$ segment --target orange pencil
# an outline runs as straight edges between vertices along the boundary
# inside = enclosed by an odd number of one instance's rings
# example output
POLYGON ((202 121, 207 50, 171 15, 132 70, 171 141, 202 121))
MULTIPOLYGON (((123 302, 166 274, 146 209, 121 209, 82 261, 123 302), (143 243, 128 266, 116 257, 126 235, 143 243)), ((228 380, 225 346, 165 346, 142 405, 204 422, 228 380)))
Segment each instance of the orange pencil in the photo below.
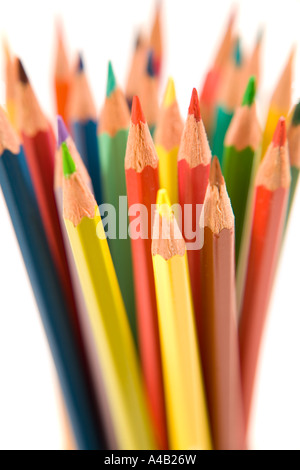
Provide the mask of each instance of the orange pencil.
POLYGON ((132 58, 128 73, 127 81, 125 89, 125 94, 130 110, 131 108, 133 96, 138 95, 139 91, 140 83, 144 74, 146 67, 147 59, 148 41, 141 31, 137 36, 135 44, 135 47, 132 58))
POLYGON ((56 114, 60 115, 63 119, 66 124, 69 125, 68 109, 68 104, 71 81, 71 72, 66 50, 61 24, 59 23, 57 26, 57 40, 55 61, 54 76, 54 84, 56 104, 56 114))
POLYGON ((154 21, 152 27, 150 36, 149 49, 153 51, 153 57, 154 71, 156 76, 160 79, 162 69, 163 53, 163 48, 162 31, 161 26, 162 6, 162 2, 158 0, 155 14, 154 21))

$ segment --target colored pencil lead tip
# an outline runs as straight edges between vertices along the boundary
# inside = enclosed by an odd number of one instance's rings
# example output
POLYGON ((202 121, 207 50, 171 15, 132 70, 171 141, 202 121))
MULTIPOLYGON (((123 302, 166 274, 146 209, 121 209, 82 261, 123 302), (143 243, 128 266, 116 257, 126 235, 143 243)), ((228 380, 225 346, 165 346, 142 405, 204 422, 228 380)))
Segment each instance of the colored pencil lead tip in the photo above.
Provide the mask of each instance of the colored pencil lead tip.
POLYGON ((261 26, 258 30, 256 38, 256 44, 260 44, 262 42, 264 35, 265 31, 263 26, 261 26))
POLYGON ((281 117, 278 122, 273 137, 273 145, 276 147, 283 147, 286 141, 286 122, 284 117, 281 117))
POLYGON ((69 134, 67 130, 64 122, 62 117, 58 115, 57 118, 57 148, 60 148, 63 142, 65 142, 69 136, 69 134))
POLYGON ((157 193, 156 204, 157 205, 169 205, 167 206, 171 207, 171 205, 167 190, 163 188, 164 189, 159 189, 157 193))
POLYGON ((23 84, 27 84, 29 81, 26 73, 22 63, 20 59, 18 57, 18 73, 19 79, 23 84))
POLYGON ((237 67, 240 67, 242 64, 242 59, 241 42, 239 37, 238 37, 235 42, 233 53, 234 60, 237 67))
POLYGON ((249 107, 254 103, 256 92, 256 80, 255 76, 251 76, 249 79, 246 89, 243 99, 242 104, 242 106, 249 106, 249 107))
POLYGON ((138 32, 136 36, 135 43, 135 49, 138 49, 140 46, 142 42, 142 36, 141 32, 138 32))
POLYGON ((219 188, 224 184, 224 180, 218 158, 214 155, 212 162, 210 170, 209 180, 211 186, 216 186, 219 188))
POLYGON ((67 144, 64 141, 62 144, 62 148, 63 168, 63 172, 64 176, 66 179, 76 172, 76 166, 69 151, 67 144))
POLYGON ((171 205, 167 190, 165 189, 161 189, 157 191, 156 206, 157 210, 161 216, 168 218, 172 215, 171 205))
POLYGON ((155 77, 154 60, 153 52, 151 49, 148 54, 148 57, 146 71, 148 76, 152 78, 155 77))
POLYGON ((297 126, 300 125, 300 100, 296 105, 294 111, 292 119, 292 124, 293 126, 297 126))
POLYGON ((83 58, 81 53, 78 53, 78 58, 77 69, 77 73, 82 73, 80 72, 84 71, 84 65, 83 58))
POLYGON ((139 98, 136 96, 134 96, 133 99, 132 103, 131 118, 132 123, 136 125, 142 122, 142 123, 146 123, 145 117, 144 116, 139 98))
POLYGON ((194 88, 192 92, 191 100, 190 103, 188 111, 189 116, 190 115, 194 115, 196 121, 198 122, 201 120, 200 105, 197 90, 194 88))
POLYGON ((107 83, 106 96, 109 97, 114 92, 117 87, 116 79, 115 76, 112 65, 111 61, 109 61, 108 66, 108 72, 107 83))
POLYGON ((173 104, 176 100, 176 96, 174 80, 170 77, 168 81, 164 98, 163 104, 164 108, 167 108, 173 104))
POLYGON ((3 49, 6 61, 10 61, 11 59, 11 53, 8 41, 6 37, 3 37, 2 40, 3 49))

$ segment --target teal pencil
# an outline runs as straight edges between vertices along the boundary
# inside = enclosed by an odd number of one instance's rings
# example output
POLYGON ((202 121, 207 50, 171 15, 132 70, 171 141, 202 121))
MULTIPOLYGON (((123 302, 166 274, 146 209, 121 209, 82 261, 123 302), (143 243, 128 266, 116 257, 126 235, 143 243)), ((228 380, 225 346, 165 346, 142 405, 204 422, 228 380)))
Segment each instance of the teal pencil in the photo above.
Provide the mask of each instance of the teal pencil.
POLYGON ((108 76, 106 96, 98 127, 98 140, 100 151, 100 156, 102 176, 102 183, 103 201, 107 204, 111 205, 115 208, 116 214, 113 221, 106 218, 107 213, 101 213, 103 224, 107 234, 112 257, 126 309, 129 321, 133 334, 136 340, 135 302, 134 293, 131 248, 130 240, 127 229, 127 216, 123 221, 126 225, 120 223, 120 216, 127 214, 127 200, 123 197, 127 195, 125 176, 125 157, 130 118, 129 109, 123 93, 117 84, 111 63, 109 63, 108 70, 108 76), (119 202, 122 207, 119 207, 119 202))

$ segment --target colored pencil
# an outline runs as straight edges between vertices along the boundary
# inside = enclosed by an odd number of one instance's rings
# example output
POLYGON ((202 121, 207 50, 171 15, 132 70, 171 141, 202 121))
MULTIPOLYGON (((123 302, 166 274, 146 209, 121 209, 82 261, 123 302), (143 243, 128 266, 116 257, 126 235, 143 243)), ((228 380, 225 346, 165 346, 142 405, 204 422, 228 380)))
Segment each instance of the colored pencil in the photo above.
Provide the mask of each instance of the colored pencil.
POLYGON ((125 94, 128 105, 131 110, 132 101, 133 97, 134 96, 139 94, 140 83, 144 74, 146 68, 147 58, 148 42, 142 32, 139 32, 136 38, 135 45, 129 69, 128 74, 125 90, 125 94))
POLYGON ((95 393, 95 399, 98 411, 102 419, 108 447, 112 449, 116 448, 116 440, 105 390, 103 376, 91 327, 88 317, 87 309, 71 249, 63 218, 63 167, 62 144, 65 142, 76 165, 77 171, 92 192, 92 185, 90 177, 79 154, 75 145, 67 130, 62 118, 58 115, 57 122, 57 147, 55 155, 54 191, 66 252, 79 318, 82 335, 86 349, 92 382, 95 393))
POLYGON ((250 77, 243 99, 242 105, 237 108, 226 135, 224 145, 223 165, 224 175, 235 218, 235 248, 236 266, 238 263, 241 243, 250 188, 255 168, 255 156, 261 142, 261 132, 257 117, 255 100, 256 88, 256 82, 254 77, 250 77))
POLYGON ((82 288, 103 372, 111 414, 116 432, 118 448, 122 450, 152 449, 154 445, 137 356, 126 313, 97 204, 88 187, 78 173, 66 143, 62 143, 64 180, 63 185, 64 218, 68 235, 82 288))
POLYGON ((0 183, 18 241, 39 310, 45 331, 54 360, 78 447, 80 449, 102 449, 102 444, 95 412, 92 403, 77 342, 72 332, 73 330, 68 314, 69 307, 59 280, 48 245, 36 200, 33 192, 28 169, 23 150, 20 146, 18 138, 9 123, 4 113, 0 108, 0 183))
MULTIPOLYGON (((121 211, 127 211, 127 203, 124 197, 126 193, 125 171, 124 164, 130 118, 129 110, 123 93, 117 85, 111 63, 109 63, 106 97, 98 127, 98 140, 101 163, 102 189, 104 203, 113 205, 116 211, 116 217, 115 238, 109 238, 109 244, 111 253, 130 324, 134 337, 136 338, 135 302, 134 295, 132 263, 130 241, 128 237, 127 226, 125 228, 119 224, 121 211), (118 236, 122 230, 122 236, 118 236), (119 201, 121 205, 119 209, 119 201)), ((108 222, 108 230, 111 229, 108 222)))
POLYGON ((102 189, 99 149, 97 138, 97 114, 95 105, 86 74, 82 57, 80 54, 75 73, 73 77, 70 96, 69 113, 69 118, 72 131, 74 137, 75 143, 88 171, 92 181, 95 197, 99 205, 103 202, 102 193, 102 189))
POLYGON ((153 64, 155 75, 159 78, 161 77, 163 62, 163 43, 161 22, 162 10, 162 2, 159 0, 157 2, 155 14, 154 19, 151 30, 149 44, 149 49, 153 51, 153 64))
POLYGON ((58 22, 56 27, 57 39, 55 60, 54 69, 54 86, 55 94, 56 114, 61 115, 65 123, 69 123, 68 109, 69 97, 71 82, 71 71, 66 49, 61 22, 58 22))
POLYGON ((287 118, 289 112, 291 107, 293 72, 293 65, 295 52, 294 48, 290 55, 283 71, 281 75, 271 98, 267 118, 263 135, 262 150, 262 157, 263 157, 272 139, 278 121, 281 116, 287 118))
POLYGON ((156 433, 159 448, 168 449, 164 396, 157 316, 155 289, 151 253, 151 235, 152 231, 151 222, 151 205, 155 205, 158 188, 158 160, 148 127, 138 98, 133 97, 130 129, 128 139, 125 163, 130 226, 137 223, 137 214, 131 213, 136 204, 142 205, 147 211, 146 219, 140 217, 140 238, 131 236, 131 241, 136 300, 136 305, 138 340, 142 369, 150 410, 156 433))
POLYGON ((170 449, 175 450, 183 450, 199 449, 206 450, 211 448, 211 442, 206 402, 194 320, 193 304, 191 296, 185 244, 170 206, 166 190, 162 189, 158 192, 157 201, 157 209, 154 222, 152 250, 154 275, 157 299, 159 328, 162 356, 163 372, 166 400, 170 449))
POLYGON ((268 307, 272 286, 277 264, 286 214, 290 183, 290 169, 286 138, 285 118, 280 118, 271 143, 257 173, 255 186, 254 209, 247 272, 241 314, 239 330, 240 350, 242 382, 246 422, 248 426, 250 416, 252 397, 262 335, 268 307))
POLYGON ((210 179, 204 202, 204 244, 201 250, 201 261, 202 271, 200 275, 203 304, 203 311, 201 329, 201 357, 206 388, 214 448, 218 450, 236 450, 245 448, 246 441, 240 370, 235 283, 234 237, 234 217, 224 180, 217 157, 213 158, 210 174, 210 179))
POLYGON ((215 123, 212 141, 212 153, 218 157, 222 168, 223 152, 223 146, 226 133, 237 106, 239 106, 241 99, 241 92, 243 69, 242 53, 241 51, 239 38, 237 39, 235 45, 232 57, 226 70, 222 85, 222 89, 219 92, 218 104, 217 104, 215 116, 215 123))
POLYGON ((3 38, 4 65, 5 85, 5 105, 8 116, 11 123, 14 129, 18 129, 16 100, 17 100, 17 80, 16 59, 12 54, 7 41, 3 38))
POLYGON ((213 63, 206 75, 200 93, 200 105, 203 121, 209 138, 211 140, 214 123, 215 109, 220 85, 224 78, 224 74, 226 70, 226 67, 229 61, 233 45, 233 33, 236 13, 235 11, 231 13, 225 33, 222 39, 213 63))
POLYGON ((193 89, 191 100, 178 154, 178 178, 179 202, 182 212, 182 232, 188 247, 187 253, 191 285, 197 328, 198 329, 201 313, 201 292, 199 280, 199 274, 201 271, 200 261, 201 233, 199 222, 209 177, 211 158, 211 154, 204 127, 201 117, 198 97, 196 89, 193 89))
POLYGON ((166 189, 169 195, 172 205, 178 203, 178 184, 177 159, 180 142, 183 129, 183 123, 177 101, 176 97, 174 81, 171 77, 168 82, 163 101, 159 114, 154 140, 159 160, 159 179, 160 187, 166 189))
POLYGON ((156 74, 155 76, 154 64, 154 60, 153 51, 149 51, 146 70, 142 78, 139 91, 139 95, 149 129, 152 137, 154 136, 155 131, 159 113, 158 92, 158 82, 156 74))
POLYGON ((61 233, 53 189, 54 169, 54 157, 55 149, 53 145, 53 136, 48 123, 39 105, 22 64, 20 59, 18 63, 19 81, 18 85, 19 101, 20 129, 24 146, 25 153, 34 188, 36 195, 39 208, 51 251, 63 285, 68 293, 69 300, 76 311, 67 264, 62 235, 61 233))
POLYGON ((261 60, 262 50, 263 34, 263 30, 260 30, 257 35, 256 41, 254 47, 246 64, 245 65, 245 76, 243 82, 246 88, 247 83, 251 76, 254 76, 256 80, 256 88, 259 89, 261 78, 261 60))
POLYGON ((289 154, 291 170, 291 183, 289 197, 287 214, 285 226, 286 228, 288 223, 290 215, 294 200, 296 190, 299 178, 300 168, 300 101, 294 108, 292 119, 288 129, 287 135, 289 154))

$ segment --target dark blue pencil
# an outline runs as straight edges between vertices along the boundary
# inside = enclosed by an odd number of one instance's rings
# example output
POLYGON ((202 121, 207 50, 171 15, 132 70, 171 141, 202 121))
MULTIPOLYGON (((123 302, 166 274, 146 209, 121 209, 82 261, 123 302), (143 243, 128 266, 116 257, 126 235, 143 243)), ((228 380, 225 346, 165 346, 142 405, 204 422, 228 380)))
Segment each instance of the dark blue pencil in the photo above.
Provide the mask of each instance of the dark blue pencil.
POLYGON ((10 125, 2 109, 0 109, 0 146, 3 150, 0 156, 0 183, 27 270, 57 370, 74 433, 75 438, 79 449, 102 449, 102 440, 99 424, 92 405, 81 358, 69 319, 68 308, 51 255, 39 212, 23 150, 19 145, 18 139, 10 125))

